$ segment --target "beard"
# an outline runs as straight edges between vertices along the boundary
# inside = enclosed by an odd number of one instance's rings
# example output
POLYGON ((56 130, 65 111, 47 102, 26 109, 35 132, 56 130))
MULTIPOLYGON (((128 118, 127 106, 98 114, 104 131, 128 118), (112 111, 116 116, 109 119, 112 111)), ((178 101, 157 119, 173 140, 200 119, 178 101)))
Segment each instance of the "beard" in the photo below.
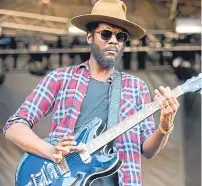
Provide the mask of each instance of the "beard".
POLYGON ((110 69, 114 67, 117 61, 118 61, 122 58, 124 50, 124 47, 119 51, 117 47, 113 46, 108 47, 104 49, 101 49, 98 45, 93 42, 90 46, 90 49, 92 54, 96 61, 99 66, 105 69, 110 69), (108 50, 116 50, 117 53, 115 57, 109 57, 105 55, 105 51, 107 51, 108 50))

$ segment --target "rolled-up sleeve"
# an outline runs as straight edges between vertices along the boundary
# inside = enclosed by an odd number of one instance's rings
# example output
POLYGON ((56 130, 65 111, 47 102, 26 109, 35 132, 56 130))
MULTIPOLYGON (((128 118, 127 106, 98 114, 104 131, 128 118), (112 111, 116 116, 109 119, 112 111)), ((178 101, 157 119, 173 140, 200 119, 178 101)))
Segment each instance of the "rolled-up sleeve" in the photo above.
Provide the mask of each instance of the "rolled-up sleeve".
MULTIPOLYGON (((156 129, 155 128, 155 124, 153 116, 153 114, 145 119, 140 123, 140 136, 141 146, 145 140, 154 133, 156 129)), ((151 99, 150 92, 146 83, 142 82, 140 86, 140 93, 138 101, 138 110, 140 110, 147 104, 151 103, 151 99)))
POLYGON ((12 125, 15 123, 23 123, 27 125, 31 128, 39 121, 42 116, 47 114, 52 108, 54 104, 58 89, 58 85, 57 70, 56 70, 54 71, 53 71, 43 78, 40 82, 27 98, 26 98, 24 102, 14 115, 11 116, 7 121, 3 129, 4 134, 5 134, 7 129, 12 125))
POLYGON ((142 121, 140 125, 141 129, 140 130, 141 134, 140 138, 141 136, 140 141, 141 139, 141 146, 145 140, 154 133, 156 129, 155 128, 155 123, 153 117, 154 116, 149 116, 148 118, 142 121))

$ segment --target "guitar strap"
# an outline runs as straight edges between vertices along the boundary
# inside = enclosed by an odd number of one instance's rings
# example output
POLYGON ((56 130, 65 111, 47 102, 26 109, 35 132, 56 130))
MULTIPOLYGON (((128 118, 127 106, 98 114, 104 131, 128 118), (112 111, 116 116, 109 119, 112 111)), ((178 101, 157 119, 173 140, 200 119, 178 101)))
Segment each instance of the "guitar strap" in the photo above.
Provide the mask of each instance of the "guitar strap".
POLYGON ((121 101, 121 74, 120 72, 116 70, 114 74, 114 77, 112 83, 112 87, 110 99, 110 103, 108 112, 108 116, 107 129, 111 128, 114 125, 118 123, 119 119, 120 99, 121 101))

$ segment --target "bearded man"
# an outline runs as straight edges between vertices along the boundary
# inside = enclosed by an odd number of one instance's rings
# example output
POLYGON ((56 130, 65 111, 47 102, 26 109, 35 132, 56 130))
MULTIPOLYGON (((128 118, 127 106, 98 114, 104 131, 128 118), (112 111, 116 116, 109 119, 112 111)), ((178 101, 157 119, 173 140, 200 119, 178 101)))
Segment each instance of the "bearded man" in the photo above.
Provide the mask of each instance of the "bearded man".
MULTIPOLYGON (((71 21, 73 25, 87 32, 86 37, 87 41, 90 46, 91 55, 89 60, 79 65, 56 69, 45 77, 37 86, 14 115, 9 118, 4 128, 5 136, 26 151, 51 160, 58 163, 73 151, 83 152, 85 149, 77 144, 74 136, 78 134, 92 118, 97 117, 101 118, 103 123, 107 123, 109 117, 108 113, 110 102, 111 89, 115 71, 115 65, 121 58, 123 54, 125 44, 128 39, 138 39, 144 36, 144 29, 135 23, 129 21, 126 17, 126 12, 127 8, 123 2, 119 0, 98 0, 93 8, 92 13, 74 17, 71 21), (36 124, 42 116, 46 115, 53 110, 52 123, 50 131, 50 135, 54 138, 60 139, 55 146, 46 142, 41 139, 31 130, 36 124)), ((162 86, 155 90, 155 98, 162 107, 159 126, 156 130, 153 115, 149 116, 137 125, 118 137, 113 144, 112 152, 118 153, 123 162, 120 168, 115 174, 95 180, 91 186, 99 185, 122 186, 138 186, 142 185, 141 170, 141 154, 147 158, 151 158, 160 152, 165 145, 173 128, 173 121, 179 106, 178 101, 172 97, 170 88, 162 86), (167 104, 165 105, 165 98, 167 104)), ((149 89, 144 81, 137 77, 121 72, 121 93, 119 113, 118 117, 120 121, 130 116, 151 102, 149 89)))

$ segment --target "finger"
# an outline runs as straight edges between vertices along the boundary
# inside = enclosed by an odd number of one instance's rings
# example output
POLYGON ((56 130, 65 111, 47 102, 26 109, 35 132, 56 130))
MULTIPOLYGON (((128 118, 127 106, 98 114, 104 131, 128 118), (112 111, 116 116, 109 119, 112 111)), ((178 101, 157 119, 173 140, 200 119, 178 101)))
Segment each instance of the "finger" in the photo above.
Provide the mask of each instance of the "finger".
POLYGON ((158 96, 156 96, 155 95, 154 100, 158 102, 161 108, 165 106, 164 103, 165 102, 161 99, 160 98, 159 94, 158 96))
POLYGON ((178 109, 178 106, 175 104, 174 104, 173 100, 170 104, 169 102, 169 105, 164 108, 163 113, 167 115, 169 115, 169 114, 173 116, 175 116, 176 113, 178 109))
POLYGON ((172 112, 176 112, 177 108, 177 106, 174 102, 173 99, 170 99, 169 101, 169 105, 172 110, 172 112))
POLYGON ((156 90, 154 91, 156 95, 154 98, 157 102, 158 101, 159 104, 162 108, 166 106, 167 104, 168 106, 168 103, 166 99, 160 92, 158 89, 154 89, 156 90))
POLYGON ((161 92, 165 92, 166 90, 166 88, 162 86, 160 86, 159 89, 161 92))
POLYGON ((166 98, 169 103, 170 107, 171 106, 173 110, 173 112, 177 112, 176 111, 179 106, 179 104, 177 100, 174 96, 173 92, 171 91, 170 87, 166 87, 166 91, 167 91, 165 94, 165 96, 168 98, 166 98))
POLYGON ((154 91, 157 96, 163 96, 164 99, 167 98, 165 95, 166 92, 164 90, 162 91, 159 89, 155 89, 154 91))
POLYGON ((176 104, 179 108, 180 105, 177 99, 175 98, 173 98, 173 100, 174 104, 176 104))
POLYGON ((81 146, 71 146, 70 149, 71 151, 84 152, 86 150, 81 146))
POLYGON ((166 96, 166 99, 170 99, 174 97, 172 92, 170 88, 171 87, 167 87, 165 88, 161 86, 160 85, 159 89, 161 93, 165 98, 166 96))
POLYGON ((179 103, 176 98, 173 98, 168 100, 169 102, 169 104, 172 108, 174 113, 175 112, 176 112, 179 107, 179 103))
POLYGON ((53 154, 52 156, 57 159, 62 159, 64 157, 59 154, 53 154))
POLYGON ((62 151, 65 155, 66 153, 66 155, 70 153, 70 148, 68 147, 57 146, 55 147, 57 151, 62 151))
POLYGON ((62 150, 61 152, 60 150, 57 154, 61 157, 64 157, 63 154, 62 150))
POLYGON ((160 95, 161 94, 159 90, 157 89, 155 89, 154 92, 156 95, 160 95))
POLYGON ((72 146, 77 145, 77 142, 75 141, 65 141, 61 142, 57 145, 64 146, 72 146))
POLYGON ((84 150, 84 148, 80 146, 66 146, 64 147, 60 146, 56 146, 56 150, 61 151, 62 151, 64 155, 68 155, 71 151, 83 152, 84 150))
POLYGON ((56 161, 58 163, 63 159, 63 158, 64 157, 59 154, 53 154, 52 156, 56 161))
MULTIPOLYGON (((159 90, 160 92, 163 96, 166 101, 164 101, 164 105, 166 105, 167 101, 168 102, 170 106, 171 106, 174 111, 176 110, 176 103, 178 106, 178 103, 176 102, 176 98, 174 102, 173 100, 174 96, 172 91, 171 91, 170 87, 167 87, 165 88, 161 86, 160 85, 159 90)), ((161 99, 163 99, 162 96, 161 99)))
POLYGON ((66 141, 70 141, 74 140, 74 136, 64 136, 66 137, 62 138, 61 142, 66 141))
POLYGON ((161 86, 160 85, 159 90, 161 93, 161 94, 166 95, 164 94, 168 91, 167 90, 165 87, 161 86))
POLYGON ((164 106, 163 110, 166 115, 169 115, 173 113, 173 108, 169 105, 165 107, 164 106))
POLYGON ((158 89, 155 89, 154 92, 156 95, 155 97, 159 97, 163 95, 162 94, 158 89))

